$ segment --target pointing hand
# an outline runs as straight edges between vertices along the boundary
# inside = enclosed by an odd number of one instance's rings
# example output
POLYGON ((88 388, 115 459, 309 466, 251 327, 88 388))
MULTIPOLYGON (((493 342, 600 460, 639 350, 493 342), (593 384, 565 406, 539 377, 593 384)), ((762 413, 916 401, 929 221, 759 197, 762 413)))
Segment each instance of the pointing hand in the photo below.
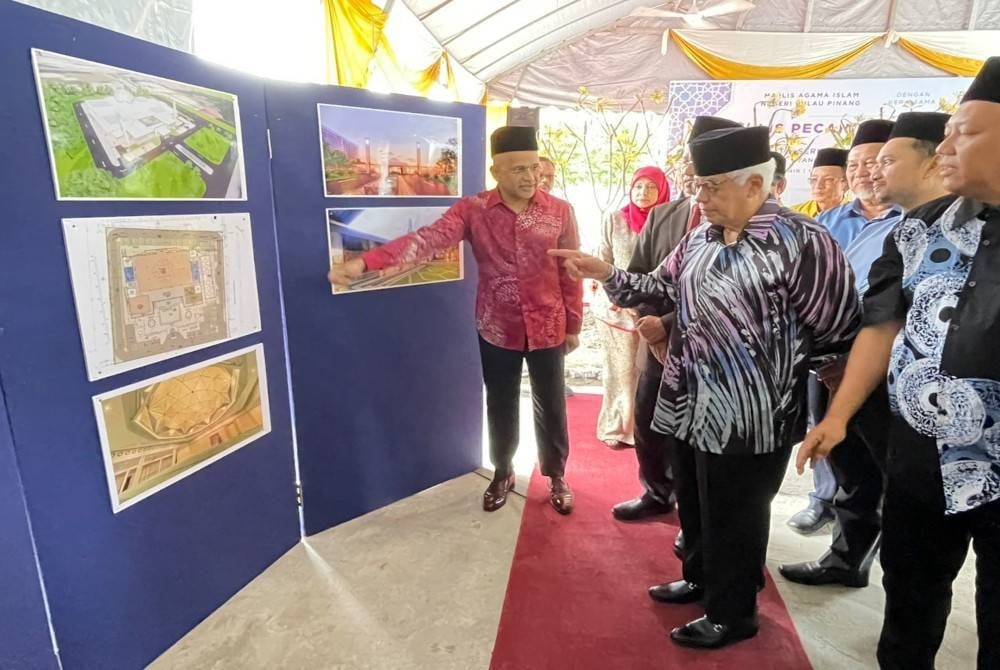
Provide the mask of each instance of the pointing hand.
POLYGON ((577 280, 588 278, 604 281, 610 278, 613 270, 613 266, 597 258, 575 250, 557 249, 548 250, 548 255, 564 259, 564 266, 572 279, 577 280))

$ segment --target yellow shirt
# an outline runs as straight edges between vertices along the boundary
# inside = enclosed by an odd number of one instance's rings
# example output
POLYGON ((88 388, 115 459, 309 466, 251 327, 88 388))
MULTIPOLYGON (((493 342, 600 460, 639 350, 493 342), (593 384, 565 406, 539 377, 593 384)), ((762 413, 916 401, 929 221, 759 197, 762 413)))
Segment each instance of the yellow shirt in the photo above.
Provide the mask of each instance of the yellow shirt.
MULTIPOLYGON (((818 203, 814 200, 810 200, 790 207, 792 210, 803 214, 814 219, 822 212, 820 212, 818 203)), ((849 201, 845 198, 841 204, 845 204, 849 201)))
POLYGON ((811 218, 815 219, 818 214, 820 213, 818 203, 814 200, 810 200, 790 207, 792 210, 803 214, 811 218))

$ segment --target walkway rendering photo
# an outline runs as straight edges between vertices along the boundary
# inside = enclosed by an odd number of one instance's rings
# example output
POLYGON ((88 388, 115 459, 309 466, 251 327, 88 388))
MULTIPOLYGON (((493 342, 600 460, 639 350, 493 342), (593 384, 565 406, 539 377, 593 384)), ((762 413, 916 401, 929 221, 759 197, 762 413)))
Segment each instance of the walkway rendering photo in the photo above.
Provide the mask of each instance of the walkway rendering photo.
POLYGON ((326 196, 447 197, 461 195, 461 120, 457 118, 332 105, 319 104, 318 111, 326 196))

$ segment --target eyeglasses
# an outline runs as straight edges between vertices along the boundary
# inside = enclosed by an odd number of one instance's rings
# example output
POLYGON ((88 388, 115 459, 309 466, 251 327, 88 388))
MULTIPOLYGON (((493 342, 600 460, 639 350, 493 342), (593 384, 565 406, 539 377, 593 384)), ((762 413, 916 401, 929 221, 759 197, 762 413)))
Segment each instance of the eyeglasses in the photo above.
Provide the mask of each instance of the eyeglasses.
POLYGON ((719 191, 722 185, 731 180, 730 177, 718 180, 712 180, 696 179, 692 180, 692 188, 695 195, 696 195, 703 190, 710 195, 716 195, 719 191))

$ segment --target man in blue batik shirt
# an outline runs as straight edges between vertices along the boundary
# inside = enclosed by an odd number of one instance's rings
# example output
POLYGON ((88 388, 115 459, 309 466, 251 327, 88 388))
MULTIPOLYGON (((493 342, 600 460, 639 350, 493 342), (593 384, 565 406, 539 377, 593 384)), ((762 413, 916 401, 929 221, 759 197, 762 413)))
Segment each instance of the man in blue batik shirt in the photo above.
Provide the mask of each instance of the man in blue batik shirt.
POLYGON ((864 308, 864 327, 854 343, 844 377, 822 422, 806 436, 797 458, 798 467, 839 450, 848 422, 874 388, 887 379, 893 415, 888 448, 881 557, 886 600, 884 624, 877 649, 882 670, 931 670, 943 637, 951 605, 953 581, 965 561, 971 540, 976 556, 976 600, 979 670, 1000 669, 1000 359, 993 350, 1000 337, 1000 116, 1000 58, 988 59, 948 124, 946 137, 937 150, 944 187, 961 197, 939 199, 908 213, 906 218, 886 239, 883 255, 872 265, 864 308))

